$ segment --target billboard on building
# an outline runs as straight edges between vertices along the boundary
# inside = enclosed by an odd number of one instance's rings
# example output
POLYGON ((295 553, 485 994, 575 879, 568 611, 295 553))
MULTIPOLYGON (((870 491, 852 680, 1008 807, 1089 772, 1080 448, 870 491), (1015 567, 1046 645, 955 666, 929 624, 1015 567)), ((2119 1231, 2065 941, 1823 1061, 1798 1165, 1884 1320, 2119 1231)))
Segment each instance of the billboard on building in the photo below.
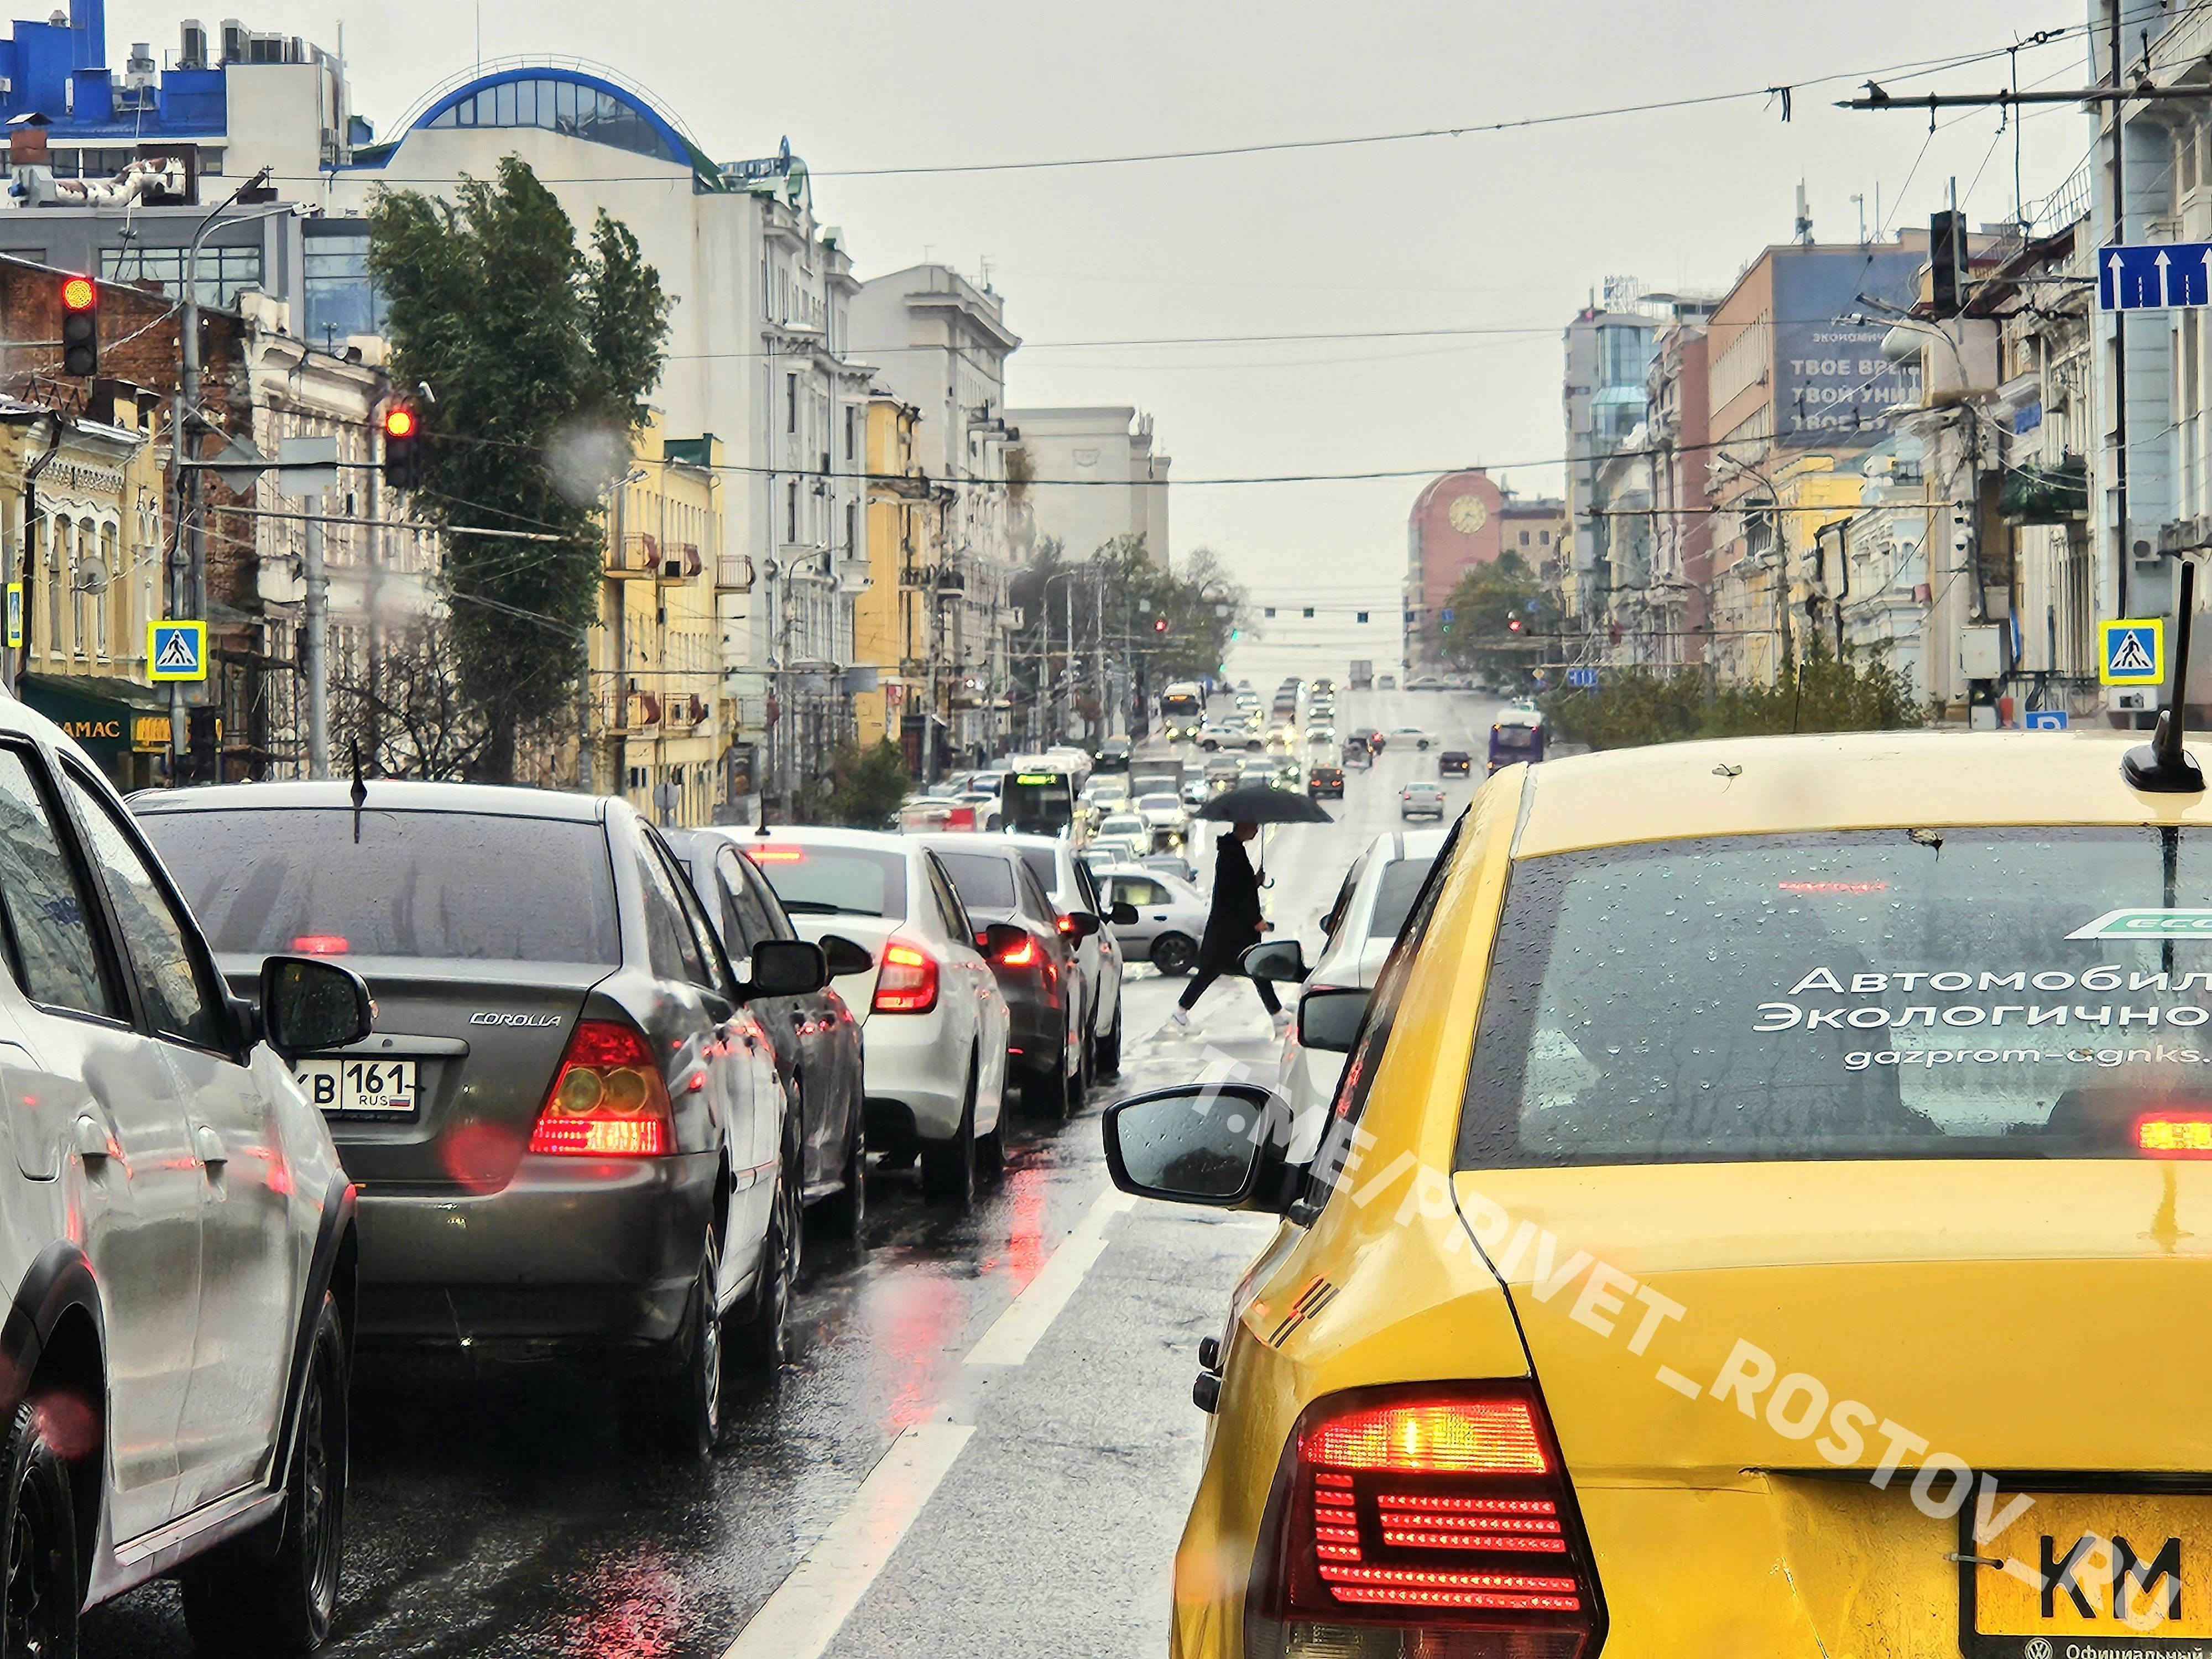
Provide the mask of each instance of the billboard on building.
POLYGON ((1773 256, 1773 362, 1777 442, 1794 447, 1877 442, 1892 430, 1885 416, 1894 407, 1917 404, 1922 395, 1918 360, 1893 364, 1881 351, 1891 316, 1909 307, 1917 298, 1926 254, 1919 249, 1778 249, 1773 256))

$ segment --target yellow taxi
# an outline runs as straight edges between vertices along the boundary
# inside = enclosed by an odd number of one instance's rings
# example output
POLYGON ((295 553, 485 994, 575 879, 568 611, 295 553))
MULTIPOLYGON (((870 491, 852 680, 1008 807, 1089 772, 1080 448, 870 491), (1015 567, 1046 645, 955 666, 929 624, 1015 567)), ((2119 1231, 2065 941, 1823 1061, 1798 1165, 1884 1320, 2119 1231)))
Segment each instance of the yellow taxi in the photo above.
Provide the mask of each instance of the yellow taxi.
MULTIPOLYGON (((1502 770, 1462 817, 1373 992, 1308 992, 1301 1034, 1349 1052, 1326 1122, 1294 1123, 1264 1088, 1202 1082, 1122 1103, 1106 1123, 1115 1180, 1141 1195, 1280 1213, 1282 1227, 1236 1290, 1224 1335, 1203 1345, 1196 1396, 1211 1416, 1204 1471, 1175 1565, 1170 1650, 1184 1659, 1902 1658, 2035 1659, 2212 1652, 2212 802, 2198 787, 2162 793, 2123 778, 2124 740, 2076 735, 1905 732, 1695 743, 1502 770)), ((1291 976, 1295 946, 1265 945, 1247 967, 1291 976)))

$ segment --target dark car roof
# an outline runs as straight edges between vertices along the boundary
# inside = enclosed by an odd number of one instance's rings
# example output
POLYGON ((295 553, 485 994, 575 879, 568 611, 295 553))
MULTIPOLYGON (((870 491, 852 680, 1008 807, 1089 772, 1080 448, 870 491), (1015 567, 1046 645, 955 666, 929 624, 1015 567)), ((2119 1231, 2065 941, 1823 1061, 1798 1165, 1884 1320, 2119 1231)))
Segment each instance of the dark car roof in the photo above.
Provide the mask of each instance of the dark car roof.
MULTIPOLYGON (((607 798, 520 787, 378 779, 365 782, 364 810, 488 814, 595 823, 605 819, 607 798)), ((353 807, 351 781, 335 781, 259 782, 138 792, 128 799, 133 811, 142 814, 203 811, 234 812, 264 810, 353 807)))

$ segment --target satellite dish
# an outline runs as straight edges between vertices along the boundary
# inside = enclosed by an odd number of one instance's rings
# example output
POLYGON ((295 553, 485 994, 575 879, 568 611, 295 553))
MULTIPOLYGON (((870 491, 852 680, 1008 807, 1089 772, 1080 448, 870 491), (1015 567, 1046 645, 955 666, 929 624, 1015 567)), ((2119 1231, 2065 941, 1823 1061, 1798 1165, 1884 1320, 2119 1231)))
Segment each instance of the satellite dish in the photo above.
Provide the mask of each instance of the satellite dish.
POLYGON ((108 588, 110 578, 103 561, 96 556, 79 560, 73 570, 70 586, 73 592, 97 594, 103 594, 108 588))

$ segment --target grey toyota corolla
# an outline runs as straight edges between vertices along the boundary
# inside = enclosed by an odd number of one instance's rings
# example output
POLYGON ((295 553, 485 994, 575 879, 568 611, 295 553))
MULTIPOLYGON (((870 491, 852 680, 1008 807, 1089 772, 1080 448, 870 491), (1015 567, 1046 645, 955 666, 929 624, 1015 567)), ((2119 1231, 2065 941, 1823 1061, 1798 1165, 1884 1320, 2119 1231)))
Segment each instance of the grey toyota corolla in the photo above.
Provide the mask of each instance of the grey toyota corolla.
POLYGON ((680 864, 625 802, 525 789, 377 781, 213 787, 135 798, 141 822, 204 922, 226 975, 246 976, 271 949, 343 962, 367 978, 380 1012, 372 1040, 295 1062, 361 1193, 361 1338, 369 1343, 465 1347, 484 1358, 570 1353, 640 1377, 647 1404, 681 1451, 708 1449, 720 1431, 722 1335, 769 1364, 781 1359, 799 1212, 799 1131, 749 998, 806 994, 826 979, 818 946, 771 940, 734 974, 680 864))

